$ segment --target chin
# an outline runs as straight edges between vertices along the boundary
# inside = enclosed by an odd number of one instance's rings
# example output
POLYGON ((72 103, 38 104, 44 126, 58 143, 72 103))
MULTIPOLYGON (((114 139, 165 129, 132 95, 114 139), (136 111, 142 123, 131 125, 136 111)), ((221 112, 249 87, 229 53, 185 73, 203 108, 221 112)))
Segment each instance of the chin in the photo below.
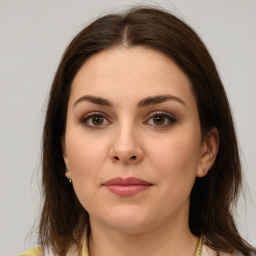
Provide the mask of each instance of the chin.
POLYGON ((105 216, 105 220, 103 220, 108 227, 114 230, 118 231, 122 233, 132 234, 133 233, 140 233, 145 232, 151 228, 153 222, 154 223, 155 223, 152 217, 152 214, 146 214, 137 210, 138 211, 133 211, 131 209, 124 211, 120 211, 113 213, 113 212, 108 215, 105 216))
POLYGON ((144 233, 148 231, 150 229, 148 224, 144 222, 140 222, 132 221, 133 220, 129 221, 116 223, 110 223, 110 225, 109 225, 111 229, 116 231, 120 233, 127 234, 135 234, 144 233))

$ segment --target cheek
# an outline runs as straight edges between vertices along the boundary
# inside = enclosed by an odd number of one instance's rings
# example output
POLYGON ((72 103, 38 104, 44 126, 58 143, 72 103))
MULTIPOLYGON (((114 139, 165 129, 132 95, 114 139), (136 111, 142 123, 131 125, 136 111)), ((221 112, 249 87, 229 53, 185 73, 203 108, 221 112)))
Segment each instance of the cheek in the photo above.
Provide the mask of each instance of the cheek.
POLYGON ((198 136, 186 135, 179 134, 179 135, 172 138, 163 140, 158 146, 153 147, 149 147, 149 158, 151 159, 152 163, 157 170, 158 168, 158 173, 162 175, 178 179, 178 177, 187 175, 191 174, 194 177, 196 174, 199 158, 200 144, 199 142, 200 140, 198 136))
POLYGON ((66 147, 69 166, 72 173, 72 177, 74 180, 77 176, 78 179, 83 176, 92 176, 97 175, 100 166, 101 166, 107 155, 107 145, 103 140, 99 141, 92 137, 82 135, 78 133, 73 133, 66 137, 66 147))
POLYGON ((102 142, 100 143, 95 139, 83 136, 80 136, 77 132, 75 137, 73 132, 72 136, 66 136, 66 143, 67 153, 69 164, 70 170, 72 174, 72 181, 75 192, 80 202, 85 209, 91 209, 93 204, 91 200, 97 191, 98 185, 100 186, 102 179, 100 173, 101 167, 105 160, 107 153, 107 145, 102 142))

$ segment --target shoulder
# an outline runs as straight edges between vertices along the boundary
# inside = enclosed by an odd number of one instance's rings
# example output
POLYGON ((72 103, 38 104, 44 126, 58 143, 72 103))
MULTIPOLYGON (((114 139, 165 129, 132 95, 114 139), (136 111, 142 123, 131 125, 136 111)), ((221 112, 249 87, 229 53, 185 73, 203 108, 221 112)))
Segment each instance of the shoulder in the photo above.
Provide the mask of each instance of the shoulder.
POLYGON ((44 252, 43 248, 40 245, 39 247, 35 247, 24 252, 16 255, 17 256, 43 256, 45 255, 44 252))
POLYGON ((219 254, 214 250, 207 246, 208 245, 203 244, 202 247, 202 251, 201 255, 204 256, 215 256, 219 255, 220 256, 242 256, 244 255, 240 252, 236 251, 230 254, 231 253, 219 252, 219 254))
MULTIPOLYGON (((54 256, 53 252, 49 250, 48 252, 48 250, 45 252, 42 246, 38 246, 40 247, 35 247, 24 252, 16 255, 17 256, 54 256)), ((68 256, 75 256, 80 255, 76 247, 71 247, 68 252, 67 255, 68 256)), ((82 255, 80 256, 88 256, 88 252, 86 243, 83 244, 82 255)))

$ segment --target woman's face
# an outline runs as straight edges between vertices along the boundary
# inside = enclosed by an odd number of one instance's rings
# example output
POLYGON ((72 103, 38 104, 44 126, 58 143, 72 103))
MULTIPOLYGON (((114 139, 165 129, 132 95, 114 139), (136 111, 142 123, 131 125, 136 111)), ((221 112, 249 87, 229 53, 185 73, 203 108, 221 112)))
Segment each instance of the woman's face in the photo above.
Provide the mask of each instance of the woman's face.
POLYGON ((187 225, 190 193, 194 183, 196 176, 203 176, 203 170, 211 166, 206 166, 207 144, 201 138, 199 117, 196 102, 189 79, 173 61, 160 52, 137 46, 129 48, 121 47, 109 49, 94 55, 84 63, 73 80, 68 106, 66 132, 63 142, 63 155, 68 170, 67 177, 72 179, 75 192, 79 200, 90 216, 91 225, 111 228, 123 232, 143 232, 151 230, 163 225, 187 225))

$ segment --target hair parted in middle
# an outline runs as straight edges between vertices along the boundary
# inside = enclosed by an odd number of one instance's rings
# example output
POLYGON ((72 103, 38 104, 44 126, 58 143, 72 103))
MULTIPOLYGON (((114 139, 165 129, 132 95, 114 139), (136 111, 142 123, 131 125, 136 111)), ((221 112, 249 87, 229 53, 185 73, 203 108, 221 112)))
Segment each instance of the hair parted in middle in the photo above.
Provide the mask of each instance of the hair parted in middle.
POLYGON ((202 138, 207 135, 208 131, 213 127, 218 128, 220 143, 219 150, 215 163, 204 178, 197 178, 191 193, 191 198, 189 218, 189 225, 192 233, 197 236, 204 234, 208 245, 213 248, 225 251, 231 251, 235 248, 250 256, 250 246, 239 236, 231 212, 232 203, 236 201, 241 183, 241 170, 236 137, 230 109, 226 94, 213 61, 205 46, 198 36, 187 24, 168 12, 159 8, 143 7, 136 7, 119 14, 110 14, 99 18, 81 31, 71 42, 64 53, 53 82, 49 97, 49 102, 45 122, 43 137, 43 176, 42 176, 44 199, 40 225, 39 241, 43 246, 52 248, 57 255, 64 255, 72 244, 79 245, 85 229, 90 231, 89 216, 78 200, 72 186, 66 179, 64 175, 65 165, 63 160, 61 143, 65 135, 67 108, 72 81, 80 68, 90 56, 110 48, 120 46, 126 47, 141 46, 156 50, 170 57, 180 67, 190 80, 197 103, 201 126, 202 138))

